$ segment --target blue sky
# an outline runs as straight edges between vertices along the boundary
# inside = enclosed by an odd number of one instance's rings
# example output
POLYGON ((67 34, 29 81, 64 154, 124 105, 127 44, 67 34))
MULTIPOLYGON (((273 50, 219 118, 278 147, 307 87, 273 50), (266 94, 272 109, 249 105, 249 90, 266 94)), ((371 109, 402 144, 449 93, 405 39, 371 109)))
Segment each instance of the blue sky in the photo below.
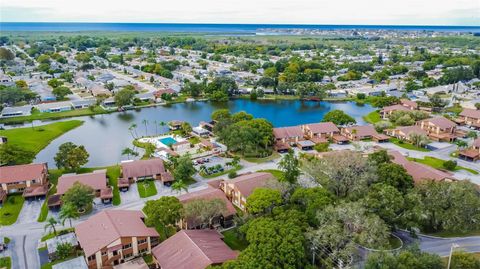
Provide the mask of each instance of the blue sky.
POLYGON ((25 22, 118 22, 197 23, 269 23, 280 24, 284 23, 313 24, 366 24, 421 25, 467 25, 480 26, 480 0, 288 0, 177 0, 173 1, 157 0, 137 0, 133 1, 115 0, 18 0, 12 1, 0 0, 0 21, 25 22))

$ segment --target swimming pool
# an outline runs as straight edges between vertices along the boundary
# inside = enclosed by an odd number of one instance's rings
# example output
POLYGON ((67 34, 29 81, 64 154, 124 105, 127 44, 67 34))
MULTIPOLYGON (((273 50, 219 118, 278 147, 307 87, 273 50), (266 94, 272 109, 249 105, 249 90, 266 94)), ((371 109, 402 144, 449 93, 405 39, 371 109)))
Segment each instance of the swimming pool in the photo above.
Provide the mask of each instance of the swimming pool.
POLYGON ((159 139, 159 143, 160 142, 165 145, 168 146, 170 146, 176 143, 177 143, 177 141, 171 137, 167 137, 159 139))

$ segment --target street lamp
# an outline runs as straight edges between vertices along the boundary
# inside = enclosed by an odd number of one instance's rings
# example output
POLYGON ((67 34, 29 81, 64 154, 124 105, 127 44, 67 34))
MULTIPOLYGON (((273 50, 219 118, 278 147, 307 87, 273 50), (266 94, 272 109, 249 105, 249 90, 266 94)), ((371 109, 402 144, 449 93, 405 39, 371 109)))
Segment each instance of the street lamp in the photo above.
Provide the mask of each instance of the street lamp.
POLYGON ((451 259, 454 248, 459 247, 459 245, 454 243, 452 243, 449 256, 448 262, 447 269, 450 269, 451 259))

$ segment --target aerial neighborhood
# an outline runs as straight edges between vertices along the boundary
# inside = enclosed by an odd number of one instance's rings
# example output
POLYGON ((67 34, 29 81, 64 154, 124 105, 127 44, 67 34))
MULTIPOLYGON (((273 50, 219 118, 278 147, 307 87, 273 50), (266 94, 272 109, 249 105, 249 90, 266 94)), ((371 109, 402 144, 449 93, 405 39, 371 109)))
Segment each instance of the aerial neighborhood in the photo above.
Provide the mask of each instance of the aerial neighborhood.
POLYGON ((460 260, 478 259, 480 222, 480 40, 470 32, 401 31, 371 30, 258 29, 257 36, 124 35, 109 32, 108 36, 55 33, 40 35, 0 33, 0 263, 0 268, 113 268, 117 269, 294 268, 374 268, 386 260, 411 261, 413 268, 445 268, 446 258, 454 264, 460 260))

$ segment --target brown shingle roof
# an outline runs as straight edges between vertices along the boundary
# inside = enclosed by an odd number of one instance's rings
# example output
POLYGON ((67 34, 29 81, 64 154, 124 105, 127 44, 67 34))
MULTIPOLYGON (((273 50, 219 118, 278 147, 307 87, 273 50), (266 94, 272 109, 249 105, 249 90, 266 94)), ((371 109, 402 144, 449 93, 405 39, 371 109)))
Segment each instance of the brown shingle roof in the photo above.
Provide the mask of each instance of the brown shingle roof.
POLYGON ((76 181, 84 185, 89 186, 95 190, 100 190, 106 188, 106 184, 107 180, 106 175, 106 170, 98 170, 91 173, 81 174, 66 175, 62 175, 58 180, 57 189, 57 194, 61 195, 68 191, 68 189, 72 187, 76 181))
POLYGON ((87 220, 79 224, 75 228, 75 232, 80 245, 85 253, 86 257, 90 256, 109 244, 122 237, 157 237, 159 236, 155 229, 147 227, 141 219, 145 217, 141 211, 121 210, 105 210, 92 216, 87 220))
POLYGON ((264 172, 256 172, 258 173, 253 173, 242 175, 233 179, 226 181, 227 184, 234 184, 236 187, 244 197, 248 197, 253 191, 254 189, 259 187, 263 187, 267 181, 267 180, 272 179, 274 178, 272 174, 264 172))
POLYGON ((165 172, 164 164, 162 160, 158 158, 154 158, 147 160, 140 160, 125 162, 121 163, 123 178, 135 178, 156 175, 165 172))
POLYGON ((413 101, 406 99, 401 99, 400 101, 402 105, 408 106, 416 109, 417 107, 418 109, 418 104, 414 101, 413 101))
POLYGON ((415 125, 413 126, 409 126, 399 127, 395 129, 405 134, 407 137, 414 133, 416 134, 427 135, 427 133, 422 129, 419 126, 415 125))
POLYGON ((378 135, 377 131, 375 129, 372 125, 364 125, 362 126, 356 126, 346 127, 345 129, 350 133, 352 133, 354 129, 355 131, 356 129, 356 133, 355 135, 359 137, 371 136, 378 135))
POLYGON ((289 127, 285 127, 275 128, 273 129, 273 133, 276 139, 290 138, 297 137, 303 137, 303 132, 300 126, 291 126, 289 127))
POLYGON ((226 261, 237 259, 238 253, 230 249, 222 240, 223 236, 215 230, 182 230, 157 246, 152 251, 153 255, 162 269, 203 269, 211 265, 220 264, 226 261))
POLYGON ((310 131, 316 134, 320 133, 326 133, 339 132, 339 130, 337 126, 334 123, 330 122, 321 122, 323 123, 319 123, 309 124, 305 125, 310 131))
POLYGON ((10 183, 22 181, 42 178, 42 173, 48 169, 46 163, 40 163, 38 164, 29 164, 10 166, 6 166, 0 167, 0 183, 10 183))
POLYGON ((444 172, 429 166, 419 163, 407 160, 399 151, 391 150, 387 153, 393 157, 392 162, 396 163, 403 166, 407 172, 407 173, 411 175, 415 182, 417 183, 423 180, 428 179, 440 181, 447 179, 454 179, 451 173, 444 172))
POLYGON ((409 111, 410 109, 402 105, 400 105, 396 104, 396 105, 387 106, 382 109, 381 112, 386 113, 384 112, 397 111, 409 111))
POLYGON ((480 110, 465 108, 459 115, 461 116, 473 118, 478 119, 480 119, 480 110))
POLYGON ((224 213, 224 217, 235 215, 236 211, 232 203, 226 197, 224 192, 217 188, 215 188, 210 186, 205 189, 198 191, 188 193, 178 196, 178 200, 179 199, 181 203, 185 204, 191 201, 201 199, 211 200, 214 199, 220 199, 224 201, 226 206, 227 212, 224 213))
POLYGON ((474 140, 472 146, 474 147, 478 147, 476 148, 480 147, 480 138, 478 138, 474 140))
POLYGON ((442 129, 451 128, 456 126, 456 123, 453 122, 445 118, 440 116, 441 117, 429 118, 422 121, 429 122, 434 125, 439 127, 442 129))

